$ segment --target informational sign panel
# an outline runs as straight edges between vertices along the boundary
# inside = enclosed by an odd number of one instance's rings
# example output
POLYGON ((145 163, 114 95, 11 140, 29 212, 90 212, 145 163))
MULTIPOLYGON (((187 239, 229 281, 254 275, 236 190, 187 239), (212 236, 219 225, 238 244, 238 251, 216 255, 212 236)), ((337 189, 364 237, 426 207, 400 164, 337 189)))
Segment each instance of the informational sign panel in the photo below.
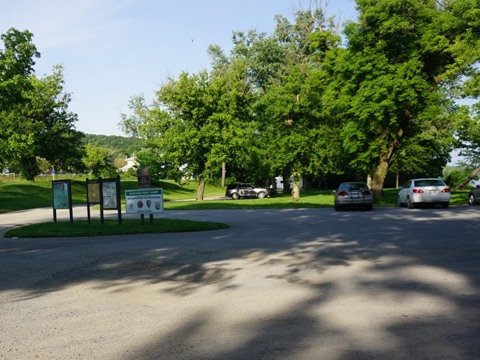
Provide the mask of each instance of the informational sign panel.
POLYGON ((53 199, 53 205, 54 209, 70 209, 69 186, 69 181, 52 181, 53 199))
POLYGON ((126 214, 138 214, 142 215, 147 214, 155 214, 164 212, 163 199, 163 188, 156 188, 154 189, 125 190, 126 210, 126 214))
POLYGON ((86 179, 87 193, 87 215, 89 224, 91 223, 90 206, 93 205, 100 204, 100 220, 103 225, 104 223, 104 210, 118 210, 118 221, 121 225, 121 205, 120 182, 120 178, 118 175, 116 178, 104 179, 100 178, 94 180, 86 179))
POLYGON ((96 180, 91 180, 87 179, 87 183, 88 201, 91 204, 99 204, 100 202, 100 181, 96 180))
POLYGON ((70 218, 70 222, 73 222, 73 208, 72 204, 71 181, 69 180, 53 180, 52 183, 53 210, 53 216, 54 222, 57 222, 57 210, 64 209, 69 209, 70 218))
POLYGON ((102 184, 103 206, 104 210, 115 210, 118 208, 117 199, 117 183, 116 179, 103 179, 102 184))

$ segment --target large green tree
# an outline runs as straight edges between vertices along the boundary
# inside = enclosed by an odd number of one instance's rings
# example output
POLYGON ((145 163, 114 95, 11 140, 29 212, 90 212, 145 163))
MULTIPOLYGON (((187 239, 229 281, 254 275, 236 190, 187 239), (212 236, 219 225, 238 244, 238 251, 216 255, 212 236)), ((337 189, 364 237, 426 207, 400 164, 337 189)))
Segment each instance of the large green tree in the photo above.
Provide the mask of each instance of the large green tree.
POLYGON ((297 11, 294 23, 288 22, 286 18, 277 17, 277 25, 273 38, 282 49, 282 57, 279 62, 279 69, 261 101, 264 105, 264 121, 267 130, 265 134, 272 139, 266 142, 270 147, 271 152, 275 155, 273 159, 277 170, 286 178, 293 177, 293 187, 292 198, 299 198, 300 175, 320 176, 340 171, 338 165, 342 157, 336 142, 338 135, 333 118, 325 115, 321 101, 324 94, 327 74, 323 68, 327 53, 335 50, 340 45, 340 37, 336 34, 333 19, 325 17, 325 9, 319 8, 308 9, 297 11))
POLYGON ((331 60, 330 89, 324 103, 331 107, 330 112, 342 119, 343 149, 354 158, 349 165, 373 176, 372 188, 377 196, 381 193, 384 181, 396 156, 400 155, 399 149, 422 145, 441 156, 446 164, 454 129, 454 119, 450 116, 455 110, 452 94, 466 78, 479 70, 473 66, 478 62, 480 54, 480 3, 476 0, 452 0, 448 1, 428 0, 357 0, 360 21, 348 23, 345 33, 348 40, 347 49, 331 60))
POLYGON ((170 164, 179 172, 183 172, 183 177, 198 177, 199 183, 196 200, 203 200, 204 189, 206 180, 214 169, 218 168, 222 160, 222 154, 216 151, 217 145, 221 143, 221 134, 218 130, 223 118, 216 113, 220 96, 216 92, 218 88, 211 85, 211 79, 207 71, 203 71, 198 74, 191 75, 183 72, 178 79, 171 79, 157 91, 157 99, 151 106, 147 106, 141 96, 131 100, 130 104, 135 113, 130 116, 123 115, 122 127, 131 134, 140 136, 146 139, 146 144, 149 148, 158 150, 165 162, 170 164))
POLYGON ((36 77, 34 71, 35 58, 40 56, 32 40, 33 34, 28 31, 20 31, 12 28, 5 34, 1 36, 5 48, 0 51, 0 165, 15 164, 20 168, 22 173, 27 179, 32 180, 40 171, 38 162, 39 158, 47 159, 53 166, 66 170, 80 166, 82 133, 75 130, 74 126, 78 116, 67 109, 72 97, 64 91, 64 81, 61 67, 55 67, 53 74, 40 78, 36 77))
POLYGON ((88 144, 87 143, 84 156, 82 160, 87 170, 91 172, 94 177, 115 177, 117 174, 117 170, 115 164, 116 153, 114 149, 107 147, 88 144))
MULTIPOLYGON (((299 180, 301 175, 308 174, 319 175, 338 170, 334 163, 341 158, 334 140, 336 134, 329 119, 323 116, 321 98, 324 88, 326 74, 323 70, 323 63, 327 52, 338 46, 341 38, 334 31, 333 19, 326 19, 322 8, 297 11, 294 23, 290 23, 284 16, 276 16, 277 24, 274 34, 270 36, 254 31, 234 33, 233 41, 234 45, 230 57, 230 64, 242 62, 248 70, 244 71, 245 81, 252 88, 254 96, 254 110, 249 120, 257 135, 255 143, 260 162, 267 171, 265 175, 275 176, 281 174, 288 180, 292 174, 294 181, 293 198, 299 197, 299 180)), ((286 181, 285 186, 290 182, 286 181)))
POLYGON ((223 178, 226 172, 230 180, 255 181, 263 170, 257 149, 254 115, 251 106, 253 97, 251 85, 246 74, 248 70, 243 61, 236 59, 232 60, 227 58, 218 46, 210 46, 209 51, 213 61, 213 68, 212 72, 202 71, 197 74, 182 73, 178 79, 171 79, 158 90, 156 102, 148 106, 143 96, 135 96, 129 101, 130 115, 122 114, 121 128, 128 134, 144 138, 148 149, 142 156, 141 162, 155 170, 156 175, 167 175, 174 178, 197 177, 199 181, 197 200, 203 200, 205 180, 219 174, 221 168, 223 178))
POLYGON ((230 181, 240 181, 257 182, 265 179, 268 172, 267 155, 259 143, 259 115, 254 107, 255 102, 259 95, 252 80, 251 68, 244 57, 233 57, 227 58, 218 46, 210 46, 209 51, 213 61, 211 76, 212 80, 211 85, 218 100, 216 105, 214 117, 217 131, 220 135, 218 143, 214 144, 213 152, 223 165, 222 181, 226 176, 230 181))

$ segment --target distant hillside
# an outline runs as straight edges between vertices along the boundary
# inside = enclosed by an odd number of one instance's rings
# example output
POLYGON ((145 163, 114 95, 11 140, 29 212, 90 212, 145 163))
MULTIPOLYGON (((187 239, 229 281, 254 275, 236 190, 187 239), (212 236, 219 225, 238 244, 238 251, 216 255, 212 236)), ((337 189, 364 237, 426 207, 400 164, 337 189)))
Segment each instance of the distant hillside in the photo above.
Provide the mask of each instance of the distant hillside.
POLYGON ((120 154, 126 157, 129 157, 143 148, 143 140, 136 138, 131 137, 115 136, 103 135, 85 134, 85 144, 92 144, 92 145, 108 147, 115 149, 120 154))

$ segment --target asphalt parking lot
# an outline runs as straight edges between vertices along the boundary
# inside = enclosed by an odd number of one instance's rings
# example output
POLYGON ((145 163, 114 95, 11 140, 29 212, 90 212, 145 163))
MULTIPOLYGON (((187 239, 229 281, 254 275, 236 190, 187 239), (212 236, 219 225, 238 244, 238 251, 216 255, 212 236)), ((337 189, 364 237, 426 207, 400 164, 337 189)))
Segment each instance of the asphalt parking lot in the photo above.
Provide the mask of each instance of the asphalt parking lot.
MULTIPOLYGON (((207 232, 89 238, 33 239, 0 239, 0 359, 344 359, 478 359, 480 352, 480 206, 460 206, 441 209, 376 208, 372 211, 335 211, 331 209, 195 211, 168 211, 162 216, 228 223, 231 229, 207 232)), ((51 209, 30 211, 0 215, 0 231, 23 222, 51 220, 51 209)))

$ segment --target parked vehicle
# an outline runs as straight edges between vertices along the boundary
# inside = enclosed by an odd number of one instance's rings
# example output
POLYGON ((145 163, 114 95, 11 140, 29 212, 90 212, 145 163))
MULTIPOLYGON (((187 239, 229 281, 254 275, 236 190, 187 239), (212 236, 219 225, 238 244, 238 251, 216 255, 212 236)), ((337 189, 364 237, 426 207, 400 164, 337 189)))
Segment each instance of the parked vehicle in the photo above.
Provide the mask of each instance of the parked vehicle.
POLYGON ((257 187, 249 183, 234 183, 227 186, 226 192, 226 196, 236 200, 240 198, 264 198, 270 195, 268 190, 265 188, 257 187))
POLYGON ((373 195, 367 184, 363 182, 342 182, 336 191, 334 191, 334 207, 336 211, 346 208, 350 208, 359 207, 369 210, 373 210, 373 201, 374 203, 373 195))
POLYGON ((480 185, 476 185, 473 189, 470 190, 468 197, 468 201, 469 205, 473 205, 478 204, 480 203, 480 185))
POLYGON ((448 208, 451 196, 450 188, 440 179, 436 178, 420 178, 416 179, 411 179, 406 182, 404 186, 400 187, 400 189, 397 202, 398 206, 406 206, 410 209, 420 205, 440 205, 444 208, 448 208))

